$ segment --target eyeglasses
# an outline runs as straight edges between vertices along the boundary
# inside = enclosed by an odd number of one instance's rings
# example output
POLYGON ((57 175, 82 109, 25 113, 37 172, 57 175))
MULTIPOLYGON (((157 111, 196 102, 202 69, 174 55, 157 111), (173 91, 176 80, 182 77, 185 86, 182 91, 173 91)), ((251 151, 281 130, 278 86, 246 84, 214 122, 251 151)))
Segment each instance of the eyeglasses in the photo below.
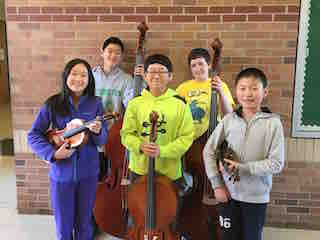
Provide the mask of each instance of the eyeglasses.
POLYGON ((162 76, 169 73, 169 71, 146 71, 146 73, 151 75, 155 75, 160 74, 158 75, 162 76))

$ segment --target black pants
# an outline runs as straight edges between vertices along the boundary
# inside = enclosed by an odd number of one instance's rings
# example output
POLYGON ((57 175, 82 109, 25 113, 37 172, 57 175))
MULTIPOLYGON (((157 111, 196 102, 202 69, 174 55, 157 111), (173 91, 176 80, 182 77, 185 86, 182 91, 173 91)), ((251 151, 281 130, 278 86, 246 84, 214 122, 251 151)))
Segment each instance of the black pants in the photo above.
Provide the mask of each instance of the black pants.
POLYGON ((260 204, 243 202, 238 201, 234 200, 230 200, 229 202, 225 203, 220 203, 217 208, 219 213, 219 220, 220 220, 222 240, 262 240, 262 231, 264 223, 267 204, 265 203, 260 204))

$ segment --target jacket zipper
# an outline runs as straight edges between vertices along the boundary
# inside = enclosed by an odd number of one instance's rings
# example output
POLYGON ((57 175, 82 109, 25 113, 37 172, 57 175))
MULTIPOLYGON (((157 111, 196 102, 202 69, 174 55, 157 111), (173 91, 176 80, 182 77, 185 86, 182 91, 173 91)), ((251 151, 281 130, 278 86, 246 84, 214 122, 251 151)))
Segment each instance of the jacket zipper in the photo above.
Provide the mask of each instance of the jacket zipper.
POLYGON ((248 134, 249 124, 250 123, 248 123, 245 121, 244 120, 245 124, 245 129, 244 138, 243 142, 242 147, 240 158, 242 161, 243 162, 245 161, 243 161, 244 159, 244 155, 246 143, 248 134))
POLYGON ((77 159, 78 155, 77 157, 77 152, 75 152, 76 155, 74 159, 73 157, 73 181, 76 182, 77 180, 77 159))
MULTIPOLYGON (((73 178, 74 182, 77 182, 78 180, 78 165, 79 159, 78 148, 76 148, 75 151, 75 157, 73 163, 73 178)), ((75 112, 77 113, 75 117, 78 118, 80 117, 78 117, 79 113, 78 115, 79 105, 78 108, 76 108, 73 106, 71 107, 73 107, 75 112)))

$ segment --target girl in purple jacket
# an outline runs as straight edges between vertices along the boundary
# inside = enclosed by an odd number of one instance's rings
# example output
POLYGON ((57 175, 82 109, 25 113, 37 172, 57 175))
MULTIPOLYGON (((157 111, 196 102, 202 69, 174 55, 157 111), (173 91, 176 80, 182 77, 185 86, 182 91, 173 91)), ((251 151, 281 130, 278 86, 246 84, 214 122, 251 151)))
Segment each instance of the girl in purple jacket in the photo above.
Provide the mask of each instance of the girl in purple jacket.
POLYGON ((91 218, 96 192, 97 178, 99 170, 98 163, 98 155, 97 146, 105 144, 107 139, 107 128, 105 123, 97 120, 88 125, 89 131, 89 137, 88 142, 80 147, 70 148, 66 143, 57 149, 54 145, 50 143, 46 137, 47 130, 51 128, 58 129, 64 129, 72 119, 78 118, 87 121, 92 120, 99 116, 103 116, 103 106, 100 98, 95 97, 95 82, 90 66, 85 60, 79 59, 74 59, 66 64, 62 76, 62 88, 61 92, 50 97, 41 108, 36 118, 28 135, 28 143, 34 152, 42 159, 46 161, 50 164, 50 193, 52 206, 56 224, 57 240, 72 240, 74 235, 74 240, 91 240, 92 232, 91 218))

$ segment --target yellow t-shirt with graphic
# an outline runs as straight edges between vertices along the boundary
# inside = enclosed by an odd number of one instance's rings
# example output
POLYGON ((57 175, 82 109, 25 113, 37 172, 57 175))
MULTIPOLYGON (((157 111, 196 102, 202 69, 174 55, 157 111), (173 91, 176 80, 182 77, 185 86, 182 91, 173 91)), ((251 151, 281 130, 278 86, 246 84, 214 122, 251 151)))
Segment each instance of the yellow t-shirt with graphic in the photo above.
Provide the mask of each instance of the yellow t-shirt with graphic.
MULTIPOLYGON (((176 90, 180 96, 184 97, 190 107, 192 114, 194 125, 194 139, 196 139, 206 132, 209 126, 209 122, 210 114, 209 114, 211 102, 211 78, 207 79, 209 80, 203 81, 189 80, 181 84, 176 90)), ((231 93, 226 83, 222 82, 222 86, 224 93, 227 97, 231 104, 234 105, 234 101, 232 97, 231 93)), ((218 112, 218 120, 221 120, 222 116, 222 112, 218 112)), ((218 105, 219 103, 219 96, 218 98, 218 105)))

